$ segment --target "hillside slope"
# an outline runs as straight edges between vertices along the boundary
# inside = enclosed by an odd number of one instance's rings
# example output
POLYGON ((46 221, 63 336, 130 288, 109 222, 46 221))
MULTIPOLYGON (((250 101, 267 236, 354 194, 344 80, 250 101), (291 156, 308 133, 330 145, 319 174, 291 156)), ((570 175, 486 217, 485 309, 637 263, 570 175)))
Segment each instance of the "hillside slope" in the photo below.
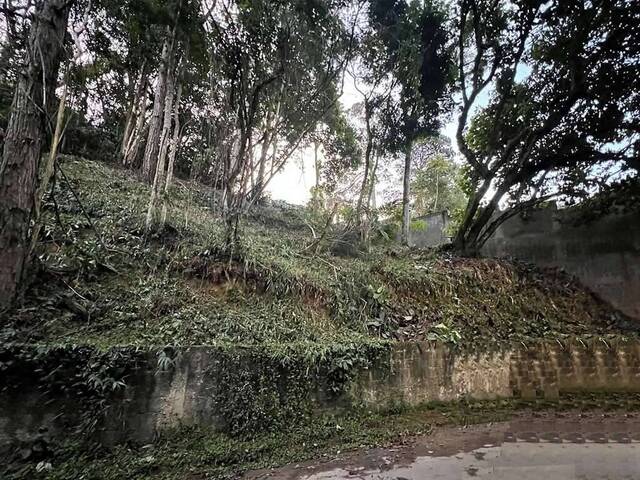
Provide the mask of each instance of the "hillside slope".
POLYGON ((9 327, 1 331, 5 340, 52 343, 87 343, 105 347, 117 344, 137 345, 236 344, 316 344, 374 342, 380 339, 414 339, 437 338, 467 346, 490 345, 533 338, 618 332, 629 321, 569 278, 557 272, 543 272, 527 265, 493 260, 458 258, 446 254, 378 247, 371 253, 354 258, 323 253, 311 256, 305 248, 312 240, 303 208, 272 201, 258 208, 242 226, 242 249, 231 258, 222 250, 222 222, 216 212, 214 192, 199 184, 180 182, 171 191, 167 229, 160 235, 144 239, 144 222, 149 189, 130 172, 79 158, 64 158, 61 168, 69 182, 60 177, 50 197, 46 198, 40 269, 21 307, 9 313, 9 327))

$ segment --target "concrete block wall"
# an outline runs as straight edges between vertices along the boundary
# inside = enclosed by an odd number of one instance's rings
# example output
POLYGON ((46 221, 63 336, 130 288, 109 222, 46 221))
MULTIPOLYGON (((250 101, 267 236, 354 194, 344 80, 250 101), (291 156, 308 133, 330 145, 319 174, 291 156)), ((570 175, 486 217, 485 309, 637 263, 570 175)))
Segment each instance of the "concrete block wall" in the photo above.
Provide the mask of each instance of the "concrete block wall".
POLYGON ((631 342, 615 338, 607 340, 596 339, 580 340, 537 342, 528 346, 522 345, 500 351, 472 354, 458 354, 446 346, 430 343, 409 343, 397 345, 390 353, 387 364, 362 373, 354 388, 354 398, 373 408, 401 403, 413 405, 431 401, 449 401, 467 399, 521 398, 525 399, 544 398, 550 400, 557 399, 562 392, 640 392, 640 342, 631 342))
MULTIPOLYGON (((520 345, 500 351, 463 354, 436 342, 398 343, 371 368, 359 370, 346 395, 336 399, 322 390, 323 380, 318 378, 317 389, 308 393, 320 410, 338 413, 351 406, 384 409, 397 404, 414 405, 432 401, 452 401, 464 399, 529 398, 555 399, 564 392, 640 392, 640 341, 627 341, 615 338, 606 340, 595 339, 583 340, 537 342, 527 346, 520 345)), ((158 370, 154 354, 149 354, 149 361, 130 377, 124 394, 113 398, 98 438, 108 445, 128 440, 144 443, 151 441, 163 430, 182 425, 199 425, 219 429, 224 429, 224 420, 216 409, 213 396, 218 378, 215 365, 219 350, 208 347, 193 347, 180 351, 171 368, 165 371, 158 370)), ((18 394, 3 392, 0 396, 0 452, 21 441, 31 441, 43 433, 52 438, 65 434, 80 425, 82 405, 72 398, 49 398, 45 393, 25 388, 18 394)))

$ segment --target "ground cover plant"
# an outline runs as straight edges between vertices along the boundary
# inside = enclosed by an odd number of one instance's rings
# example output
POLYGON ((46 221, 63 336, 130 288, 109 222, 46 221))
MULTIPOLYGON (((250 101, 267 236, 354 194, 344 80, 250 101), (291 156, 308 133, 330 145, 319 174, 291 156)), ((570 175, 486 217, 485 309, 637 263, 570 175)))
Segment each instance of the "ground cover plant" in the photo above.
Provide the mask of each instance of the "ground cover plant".
MULTIPOLYGON (((452 359, 488 351, 503 360, 512 346, 575 339, 608 346, 608 338, 637 341, 640 326, 561 271, 538 268, 516 260, 479 258, 487 241, 512 218, 549 207, 566 208, 568 225, 619 219, 606 233, 629 232, 617 247, 606 238, 593 266, 613 265, 611 248, 624 260, 636 258, 636 232, 625 215, 637 213, 640 165, 640 1, 622 0, 5 0, 0 8, 0 401, 0 449, 6 437, 17 443, 6 461, 8 478, 226 478, 250 468, 265 467, 430 430, 433 425, 508 417, 519 402, 416 407, 389 405, 381 412, 364 411, 357 402, 359 375, 395 374, 395 354, 435 347, 452 359), (165 432, 150 445, 94 446, 101 432, 128 435, 126 409, 138 398, 170 385, 182 374, 202 388, 205 414, 222 418, 215 433, 201 426, 165 432), (189 348, 209 359, 192 369, 189 348), (49 442, 45 424, 65 442, 49 442), (412 248, 413 242, 441 245, 430 249, 412 248), (38 414, 22 414, 33 401, 38 414), (21 423, 36 423, 33 433, 21 423)), ((142 407, 134 413, 146 421, 159 411, 142 407)), ((638 399, 631 394, 617 406, 635 407, 638 399)))
POLYGON ((314 240, 305 224, 305 209, 275 202, 261 208, 243 224, 243 243, 232 251, 225 248, 216 195, 211 190, 192 182, 181 182, 172 190, 166 230, 157 235, 146 235, 143 226, 147 186, 120 169, 88 160, 70 157, 60 165, 66 181, 59 181, 45 203, 45 225, 42 231, 43 250, 39 257, 40 269, 23 306, 14 311, 2 335, 14 341, 50 343, 83 343, 99 345, 180 345, 228 343, 261 344, 366 342, 372 340, 414 340, 439 338, 464 346, 576 334, 594 334, 625 330, 625 318, 561 272, 543 271, 528 265, 500 260, 460 258, 441 251, 397 251, 383 245, 354 256, 335 255, 328 249, 313 255, 304 249, 314 240))
POLYGON ((155 443, 146 445, 122 445, 110 450, 72 440, 56 448, 44 462, 25 465, 20 462, 8 463, 4 472, 7 478, 13 480, 26 478, 56 480, 71 478, 114 480, 133 478, 162 480, 185 479, 223 479, 238 478, 243 472, 256 469, 266 469, 311 459, 331 460, 348 451, 408 443, 417 435, 427 435, 435 428, 447 426, 465 426, 481 423, 506 421, 518 414, 536 414, 551 411, 572 415, 589 414, 604 416, 617 412, 623 412, 627 415, 637 415, 640 410, 640 399, 637 394, 584 395, 565 395, 557 402, 548 403, 507 400, 426 404, 415 408, 399 408, 392 411, 378 412, 362 411, 340 416, 319 417, 308 423, 294 425, 283 431, 266 432, 250 436, 231 436, 195 427, 186 427, 164 433, 155 443))

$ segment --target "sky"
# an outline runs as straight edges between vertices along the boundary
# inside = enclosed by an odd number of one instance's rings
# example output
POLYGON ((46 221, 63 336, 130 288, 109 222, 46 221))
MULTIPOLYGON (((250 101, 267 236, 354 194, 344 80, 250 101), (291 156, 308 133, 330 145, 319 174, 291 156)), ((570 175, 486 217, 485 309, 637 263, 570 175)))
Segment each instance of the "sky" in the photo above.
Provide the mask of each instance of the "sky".
MULTIPOLYGON (((267 189, 272 199, 283 200, 295 204, 306 204, 311 197, 310 190, 315 184, 315 179, 313 149, 309 147, 301 150, 297 157, 288 162, 280 173, 273 178, 267 189)), ((343 93, 340 99, 344 110, 348 109, 355 103, 361 100, 361 96, 355 88, 352 77, 346 76, 343 93)), ((455 136, 457 125, 457 115, 452 115, 450 119, 440 129, 441 134, 451 139, 452 146, 457 151, 455 136)), ((487 99, 485 91, 484 96, 477 102, 486 104, 487 99)))
MULTIPOLYGON (((273 178, 267 190, 273 199, 284 200, 290 203, 303 205, 307 203, 311 196, 310 189, 315 183, 314 160, 313 151, 311 147, 301 150, 296 158, 287 163, 281 172, 273 178)), ((343 107, 346 111, 356 102, 361 101, 362 97, 355 87, 353 77, 346 75, 342 96, 340 100, 343 107)), ((442 126, 440 133, 451 140, 451 144, 455 152, 458 152, 456 137, 457 123, 458 118, 456 108, 452 114, 442 126)), ((471 110, 471 118, 477 110, 488 104, 492 86, 488 86, 478 96, 471 110)), ((516 71, 516 80, 521 81, 531 73, 531 67, 525 64, 519 64, 516 71)), ((461 102, 461 94, 456 94, 453 99, 457 103, 461 102)), ((385 179, 380 179, 382 183, 385 179)))

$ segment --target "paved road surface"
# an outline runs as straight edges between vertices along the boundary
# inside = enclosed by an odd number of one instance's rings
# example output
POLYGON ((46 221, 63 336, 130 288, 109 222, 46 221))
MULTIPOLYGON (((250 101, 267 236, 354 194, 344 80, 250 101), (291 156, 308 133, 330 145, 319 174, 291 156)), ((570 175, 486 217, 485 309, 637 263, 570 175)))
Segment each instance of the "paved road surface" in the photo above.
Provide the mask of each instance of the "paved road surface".
POLYGON ((454 480, 468 479, 527 480, 598 480, 603 479, 628 480, 640 480, 640 416, 621 413, 613 414, 572 412, 563 414, 524 414, 509 422, 461 428, 439 428, 431 435, 412 439, 405 444, 382 449, 367 450, 340 456, 334 459, 291 466, 276 470, 253 472, 245 476, 247 480, 454 480))

